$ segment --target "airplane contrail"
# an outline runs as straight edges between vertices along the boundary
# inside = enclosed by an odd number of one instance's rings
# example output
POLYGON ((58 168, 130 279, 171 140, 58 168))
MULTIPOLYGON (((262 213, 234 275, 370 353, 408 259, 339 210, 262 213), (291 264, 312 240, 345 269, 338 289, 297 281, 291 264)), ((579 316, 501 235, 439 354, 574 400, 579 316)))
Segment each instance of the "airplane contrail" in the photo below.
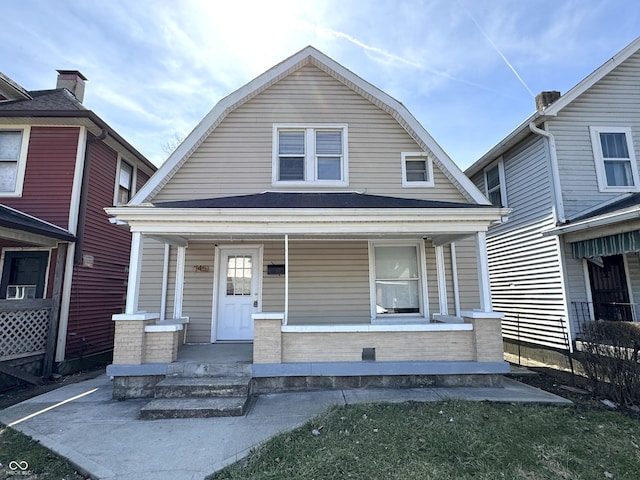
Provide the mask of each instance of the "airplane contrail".
POLYGON ((470 11, 463 7, 461 7, 467 14, 483 37, 487 40, 492 47, 499 55, 516 77, 519 81, 529 93, 531 96, 535 98, 535 94, 534 94, 514 67, 503 53, 487 34, 484 31, 476 20, 473 16, 470 11))

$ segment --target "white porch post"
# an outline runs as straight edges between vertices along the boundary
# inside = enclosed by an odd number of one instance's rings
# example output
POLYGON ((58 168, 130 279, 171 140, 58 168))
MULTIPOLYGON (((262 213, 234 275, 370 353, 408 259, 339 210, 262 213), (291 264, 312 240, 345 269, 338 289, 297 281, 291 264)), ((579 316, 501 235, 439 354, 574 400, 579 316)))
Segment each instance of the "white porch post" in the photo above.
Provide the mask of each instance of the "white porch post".
POLYGON ((460 296, 458 279, 457 270, 457 259, 455 241, 450 244, 451 261, 452 273, 452 278, 454 291, 454 295, 455 315, 459 317, 461 313, 460 304, 460 296))
POLYGON ((446 280, 445 268, 444 253, 443 245, 436 245, 435 249, 437 272, 437 280, 439 296, 439 307, 441 315, 448 315, 446 280))
POLYGON ((170 244, 165 243, 163 263, 163 274, 162 281, 161 300, 160 321, 164 321, 166 317, 167 292, 168 288, 169 261, 170 257, 170 244))
POLYGON ((289 302, 289 239, 288 234, 285 234, 284 240, 285 242, 285 280, 284 303, 284 315, 283 324, 287 325, 288 320, 289 302))
POLYGON ((492 308, 488 262, 488 256, 486 244, 486 232, 477 232, 476 237, 478 275, 478 279, 481 311, 486 312, 491 312, 492 308))
POLYGON ((127 314, 133 314, 137 312, 138 306, 143 250, 143 240, 141 232, 133 232, 132 236, 127 289, 125 312, 127 314))
POLYGON ((183 300, 184 282, 184 275, 186 256, 186 246, 179 246, 177 251, 176 272, 175 286, 174 305, 174 313, 173 317, 177 319, 182 317, 183 300))

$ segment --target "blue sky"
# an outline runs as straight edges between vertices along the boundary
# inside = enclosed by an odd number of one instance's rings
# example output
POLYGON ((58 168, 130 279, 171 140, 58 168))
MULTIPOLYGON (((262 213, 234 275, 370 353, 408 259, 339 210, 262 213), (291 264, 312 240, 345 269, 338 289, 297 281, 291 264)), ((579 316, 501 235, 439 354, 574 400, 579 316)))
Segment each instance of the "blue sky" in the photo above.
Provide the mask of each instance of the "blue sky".
POLYGON ((78 69, 89 79, 84 103, 157 165, 167 157, 163 147, 177 135, 186 136, 218 100, 309 44, 403 103, 463 170, 471 164, 535 111, 533 95, 547 89, 565 92, 640 35, 640 2, 633 0, 330 0, 322 1, 102 0, 24 0, 3 2, 3 26, 0 30, 0 70, 29 90, 55 88, 56 69, 78 69))

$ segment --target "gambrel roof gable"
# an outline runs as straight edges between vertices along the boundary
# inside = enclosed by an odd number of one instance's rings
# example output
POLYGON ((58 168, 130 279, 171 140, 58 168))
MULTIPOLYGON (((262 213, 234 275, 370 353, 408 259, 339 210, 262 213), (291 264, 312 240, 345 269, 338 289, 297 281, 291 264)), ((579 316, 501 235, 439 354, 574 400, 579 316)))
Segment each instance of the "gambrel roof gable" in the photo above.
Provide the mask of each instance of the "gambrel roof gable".
POLYGON ((471 202, 488 205, 487 200, 408 110, 403 104, 312 47, 308 46, 256 78, 218 102, 160 168, 147 184, 135 195, 130 204, 137 205, 151 201, 211 133, 232 111, 258 95, 277 82, 307 65, 313 65, 326 73, 392 116, 407 132, 425 152, 431 152, 434 162, 463 195, 471 202))

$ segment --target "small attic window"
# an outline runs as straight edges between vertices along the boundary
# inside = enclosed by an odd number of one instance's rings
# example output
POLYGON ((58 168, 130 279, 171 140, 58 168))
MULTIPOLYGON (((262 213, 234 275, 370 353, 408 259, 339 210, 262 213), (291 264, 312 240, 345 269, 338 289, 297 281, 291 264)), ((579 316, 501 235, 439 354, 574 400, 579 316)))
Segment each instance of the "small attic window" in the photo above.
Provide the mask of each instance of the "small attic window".
POLYGON ((405 187, 434 187, 433 167, 431 158, 425 152, 401 152, 402 168, 402 185, 405 187))

